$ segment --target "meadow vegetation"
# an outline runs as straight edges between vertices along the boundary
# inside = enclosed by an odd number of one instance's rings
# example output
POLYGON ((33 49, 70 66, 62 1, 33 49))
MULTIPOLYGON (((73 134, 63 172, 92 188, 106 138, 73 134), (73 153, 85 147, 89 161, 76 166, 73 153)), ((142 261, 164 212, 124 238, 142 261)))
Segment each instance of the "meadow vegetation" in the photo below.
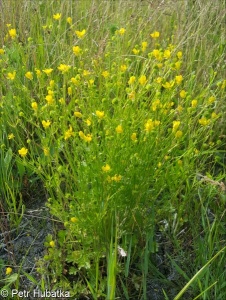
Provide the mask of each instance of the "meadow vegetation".
POLYGON ((225 71, 226 21, 225 4, 223 0, 183 1, 101 1, 93 0, 79 1, 65 0, 57 1, 1 0, 0 5, 0 207, 1 244, 8 244, 7 231, 18 229, 32 194, 38 199, 40 192, 54 222, 55 234, 46 232, 46 254, 37 261, 35 276, 23 271, 23 263, 15 265, 9 260, 0 262, 0 288, 20 288, 20 275, 25 275, 33 284, 41 289, 70 291, 71 299, 194 299, 217 300, 226 299, 225 248, 225 210, 226 204, 225 161, 226 113, 225 96, 226 82, 225 71))

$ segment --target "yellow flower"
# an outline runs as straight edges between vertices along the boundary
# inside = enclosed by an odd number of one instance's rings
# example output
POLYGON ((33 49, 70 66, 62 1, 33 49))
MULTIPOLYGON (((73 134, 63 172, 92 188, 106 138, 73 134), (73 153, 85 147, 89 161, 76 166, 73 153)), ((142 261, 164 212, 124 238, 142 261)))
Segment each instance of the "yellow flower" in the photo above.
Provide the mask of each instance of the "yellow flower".
POLYGON ((105 78, 109 77, 110 73, 107 71, 103 71, 102 74, 103 77, 105 78))
POLYGON ((141 85, 145 85, 147 81, 147 79, 145 75, 141 75, 139 79, 140 80, 138 80, 141 85))
POLYGON ((4 49, 0 48, 0 55, 3 55, 5 53, 4 49))
POLYGON ((43 120, 42 123, 42 124, 44 128, 45 129, 47 129, 50 125, 51 123, 48 119, 47 121, 43 120))
POLYGON ((158 38, 160 35, 161 34, 157 31, 155 31, 149 35, 153 38, 158 38))
POLYGON ((180 52, 177 52, 177 55, 178 59, 181 59, 183 54, 182 55, 182 51, 178 51, 180 52))
POLYGON ((89 86, 93 86, 94 84, 94 79, 90 79, 89 82, 88 80, 89 86))
POLYGON ((154 121, 153 123, 152 119, 149 119, 145 124, 145 131, 149 132, 153 130, 154 128, 154 121))
POLYGON ((117 175, 117 174, 113 176, 112 175, 111 180, 117 182, 121 181, 122 177, 121 175, 117 175))
POLYGON ((131 138, 131 140, 135 142, 136 140, 137 142, 137 133, 132 133, 131 138))
POLYGON ((89 70, 83 70, 83 76, 89 76, 91 73, 89 70))
POLYGON ((174 63, 176 64, 174 65, 176 70, 179 70, 181 66, 181 62, 177 61, 179 62, 174 63))
POLYGON ((120 66, 120 70, 123 72, 125 72, 127 70, 127 66, 124 64, 120 66))
POLYGON ((65 99, 64 98, 60 98, 59 101, 62 105, 65 104, 65 99))
POLYGON ((131 76, 128 82, 129 85, 133 84, 136 80, 136 77, 135 76, 131 76))
POLYGON ((78 46, 74 46, 73 49, 73 53, 77 56, 81 55, 82 53, 82 49, 78 46))
POLYGON ((85 135, 82 131, 79 131, 79 134, 80 138, 87 142, 91 142, 92 138, 91 134, 89 134, 85 135))
POLYGON ((219 115, 214 112, 212 112, 211 117, 213 119, 219 118, 218 117, 219 115))
POLYGON ((172 131, 175 132, 178 128, 179 127, 181 122, 179 121, 173 121, 173 127, 172 131))
POLYGON ((135 55, 139 54, 140 50, 135 48, 134 47, 132 51, 135 55))
POLYGON ((191 104, 192 108, 196 108, 198 103, 199 102, 195 99, 191 101, 191 104))
POLYGON ((88 119, 85 121, 88 127, 89 126, 91 125, 91 121, 92 120, 88 119))
POLYGON ((59 20, 61 18, 61 14, 59 13, 55 14, 54 13, 53 17, 55 20, 59 20))
POLYGON ((169 57, 170 59, 171 53, 169 49, 168 49, 166 50, 165 50, 163 54, 164 58, 168 59, 169 57))
POLYGON ((8 133, 8 138, 9 140, 14 138, 15 137, 13 133, 9 134, 8 133))
POLYGON ((72 94, 72 87, 68 87, 68 95, 71 96, 72 94))
POLYGON ((12 272, 12 268, 11 267, 7 267, 5 273, 6 275, 10 275, 12 272))
POLYGON ((175 137, 178 138, 182 137, 183 134, 181 130, 178 130, 177 132, 176 130, 175 137))
POLYGON ((74 135, 73 130, 71 126, 69 126, 69 129, 65 132, 64 137, 65 140, 69 139, 70 137, 74 135))
POLYGON ((70 219, 72 223, 74 223, 78 222, 78 218, 74 217, 73 217, 70 219))
POLYGON ((180 84, 182 82, 183 78, 183 76, 181 75, 179 75, 175 77, 175 80, 177 84, 180 84))
POLYGON ((55 242, 54 241, 50 241, 49 244, 52 248, 55 247, 55 242))
POLYGON ((17 34, 16 29, 10 29, 9 32, 10 37, 13 39, 15 39, 15 38, 17 34))
POLYGON ((185 90, 181 90, 180 93, 180 97, 182 98, 186 98, 187 92, 185 90))
POLYGON ((105 172, 109 172, 111 168, 109 165, 109 164, 104 165, 106 166, 102 166, 102 171, 105 172))
POLYGON ((126 30, 125 28, 120 28, 118 31, 118 32, 121 36, 125 34, 126 30))
POLYGON ((148 44, 145 40, 144 42, 141 43, 141 48, 142 52, 145 52, 148 44))
POLYGON ((151 55, 155 57, 157 60, 161 61, 162 59, 162 52, 160 50, 156 49, 154 49, 151 53, 151 55))
POLYGON ((79 118, 82 118, 82 113, 78 111, 75 111, 74 113, 74 117, 75 116, 79 118))
POLYGON ((25 73, 25 77, 29 79, 30 80, 34 79, 33 78, 33 76, 32 72, 29 71, 25 73))
POLYGON ((82 39, 84 36, 86 32, 86 30, 84 29, 81 31, 75 31, 75 33, 79 39, 82 39))
POLYGON ((42 70, 46 75, 50 75, 53 70, 54 69, 48 68, 50 69, 46 69, 42 70))
POLYGON ((68 72, 71 67, 70 65, 62 64, 61 63, 59 67, 58 65, 58 70, 60 70, 63 74, 67 72, 68 72))
POLYGON ((211 121, 205 118, 207 117, 201 117, 203 118, 199 119, 199 121, 198 121, 200 125, 205 126, 209 124, 210 122, 211 121))
POLYGON ((169 81, 171 82, 164 82, 166 83, 161 85, 166 89, 169 89, 173 87, 174 85, 174 81, 169 81))
POLYGON ((14 80, 16 75, 16 71, 12 72, 11 74, 11 72, 7 73, 7 79, 14 80))
POLYGON ((214 96, 210 96, 212 97, 209 97, 208 102, 208 104, 213 104, 211 103, 215 102, 216 98, 214 96))
POLYGON ((34 110, 37 110, 38 109, 38 105, 37 102, 33 102, 32 101, 31 106, 34 110))
POLYGON ((45 156, 49 156, 49 148, 48 147, 44 147, 43 150, 45 156))
POLYGON ((41 77, 41 70, 37 69, 35 69, 36 73, 36 74, 38 78, 41 77))
POLYGON ((155 81, 159 84, 162 82, 163 78, 161 77, 157 77, 155 81))
POLYGON ((105 111, 101 111, 97 110, 96 112, 96 116, 101 119, 103 118, 105 113, 103 112, 105 111))
POLYGON ((123 129, 121 125, 118 125, 116 128, 116 132, 120 134, 121 133, 123 132, 123 129))
POLYGON ((54 103, 54 101, 53 96, 50 94, 48 94, 45 98, 49 106, 50 105, 54 103))
POLYGON ((19 150, 18 151, 18 152, 21 157, 25 157, 27 155, 28 149, 27 149, 24 147, 23 147, 19 150))
POLYGON ((72 18, 70 17, 69 16, 66 20, 68 24, 72 25, 72 18))

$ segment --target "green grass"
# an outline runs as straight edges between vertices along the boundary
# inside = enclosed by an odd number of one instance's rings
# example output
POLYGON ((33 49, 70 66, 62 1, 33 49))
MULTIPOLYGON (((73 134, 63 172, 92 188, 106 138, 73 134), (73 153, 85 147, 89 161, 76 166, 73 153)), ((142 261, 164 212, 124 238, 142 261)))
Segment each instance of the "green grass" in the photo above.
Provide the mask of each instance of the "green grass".
MULTIPOLYGON (((46 239, 46 254, 37 265, 41 289, 64 289, 79 299, 150 299, 150 284, 156 280, 161 284, 159 293, 164 293, 166 299, 179 299, 185 291, 187 299, 223 299, 225 283, 225 163, 225 44, 225 5, 223 1, 140 1, 22 1, 3 0, 0 9, 0 83, 0 166, 0 207, 3 215, 9 215, 10 227, 18 227, 28 201, 22 192, 28 181, 33 194, 37 194, 38 182, 42 182, 47 197, 46 204, 53 218, 59 220, 55 236, 49 234, 46 239), (160 256, 164 257, 160 267, 156 260, 160 256)), ((11 282, 2 267, 3 282, 11 282)))

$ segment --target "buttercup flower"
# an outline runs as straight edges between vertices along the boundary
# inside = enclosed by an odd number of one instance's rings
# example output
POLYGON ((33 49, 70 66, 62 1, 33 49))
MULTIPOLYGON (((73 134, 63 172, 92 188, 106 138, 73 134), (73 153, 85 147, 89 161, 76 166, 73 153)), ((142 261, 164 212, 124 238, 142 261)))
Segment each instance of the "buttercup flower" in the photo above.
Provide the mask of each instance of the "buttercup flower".
POLYGON ((177 52, 177 55, 178 59, 181 59, 183 54, 182 55, 182 51, 178 51, 180 52, 177 52))
POLYGON ((72 18, 70 17, 69 16, 66 20, 68 24, 72 25, 72 18))
POLYGON ((84 36, 86 32, 86 30, 84 29, 81 31, 75 31, 75 35, 76 34, 78 38, 82 39, 84 36))
POLYGON ((194 108, 197 106, 198 101, 195 99, 191 101, 191 105, 193 109, 194 108))
POLYGON ((121 36, 125 34, 126 30, 125 28, 120 28, 118 31, 119 35, 121 35, 121 36))
POLYGON ((31 106, 34 110, 37 110, 38 109, 38 105, 37 102, 33 102, 32 101, 31 106))
POLYGON ((180 84, 182 82, 183 78, 183 76, 181 75, 179 75, 175 77, 175 80, 177 84, 180 84))
POLYGON ((109 164, 104 165, 106 166, 102 166, 102 171, 105 172, 109 172, 111 168, 109 165, 109 164))
POLYGON ((75 111, 74 113, 74 117, 75 116, 79 118, 82 118, 82 113, 78 111, 75 111))
POLYGON ((59 20, 61 18, 61 14, 59 13, 55 14, 54 13, 53 17, 55 20, 59 20))
POLYGON ((155 31, 149 35, 153 38, 158 38, 160 35, 161 34, 157 31, 155 31))
POLYGON ((173 121, 173 129, 172 129, 174 133, 176 130, 177 130, 180 125, 181 122, 179 121, 173 121))
POLYGON ((4 49, 0 48, 0 55, 3 55, 5 53, 4 49))
POLYGON ((65 140, 69 139, 70 137, 74 135, 74 134, 73 130, 71 126, 69 126, 69 129, 65 132, 64 137, 65 140))
POLYGON ((164 58, 168 59, 169 57, 170 59, 171 53, 169 49, 168 49, 166 50, 165 50, 163 54, 164 58))
POLYGON ((25 73, 25 77, 29 79, 30 80, 34 79, 33 78, 33 76, 32 72, 29 71, 25 73))
POLYGON ((144 42, 141 43, 141 48, 142 52, 145 52, 148 44, 145 40, 144 42))
POLYGON ((10 29, 9 32, 10 37, 13 39, 15 39, 15 38, 17 34, 16 29, 10 29))
POLYGON ((73 53, 77 56, 81 55, 82 51, 82 49, 78 46, 74 46, 73 49, 73 53))
POLYGON ((108 71, 103 71, 102 74, 103 77, 106 78, 110 76, 108 75, 110 75, 108 71))
POLYGON ((181 90, 180 93, 180 97, 182 98, 186 98, 187 92, 185 90, 181 90))
POLYGON ((139 54, 140 50, 135 48, 134 47, 132 51, 135 55, 139 54))
POLYGON ((46 69, 42 70, 46 75, 50 75, 53 70, 54 69, 48 68, 50 69, 46 69))
POLYGON ((85 135, 82 131, 79 131, 79 134, 80 138, 87 142, 91 142, 92 138, 91 134, 89 134, 85 135))
POLYGON ((132 133, 131 138, 131 140, 135 142, 136 140, 137 142, 137 134, 136 133, 132 133))
POLYGON ((48 119, 47 121, 43 120, 42 123, 42 124, 44 128, 45 129, 47 129, 50 125, 51 123, 48 119))
POLYGON ((68 72, 71 67, 70 65, 62 64, 61 63, 59 67, 58 65, 58 70, 60 70, 63 74, 67 72, 68 72))
POLYGON ((140 80, 138 80, 141 85, 145 85, 147 81, 147 79, 145 75, 141 75, 139 79, 140 80))
POLYGON ((53 95, 52 94, 48 94, 45 98, 49 106, 50 105, 54 103, 53 95))
POLYGON ((183 134, 181 130, 178 130, 175 134, 176 139, 177 138, 180 138, 183 134))
POLYGON ((199 119, 199 121, 198 121, 200 125, 205 126, 209 124, 210 123, 210 119, 209 121, 206 117, 201 117, 203 118, 199 119))
POLYGON ((18 152, 21 157, 25 157, 27 155, 28 149, 27 149, 24 147, 23 147, 19 150, 18 151, 18 152))
POLYGON ((11 267, 7 267, 5 273, 6 275, 10 275, 12 272, 12 268, 11 267))
POLYGON ((101 119, 103 118, 105 113, 103 112, 105 111, 101 111, 97 110, 96 113, 97 117, 101 119))
POLYGON ((13 133, 9 134, 8 133, 8 138, 9 140, 14 138, 15 137, 13 133))
POLYGON ((45 156, 49 156, 49 148, 48 147, 44 147, 43 150, 45 156))
POLYGON ((128 82, 129 85, 131 85, 136 81, 136 77, 135 76, 131 76, 128 82))
POLYGON ((55 247, 55 242, 54 241, 50 241, 49 244, 52 248, 55 247))
POLYGON ((116 132, 120 134, 121 133, 123 132, 123 129, 121 125, 118 125, 116 128, 116 132))
POLYGON ((16 71, 12 72, 11 74, 11 72, 7 73, 7 79, 14 80, 16 75, 16 71))

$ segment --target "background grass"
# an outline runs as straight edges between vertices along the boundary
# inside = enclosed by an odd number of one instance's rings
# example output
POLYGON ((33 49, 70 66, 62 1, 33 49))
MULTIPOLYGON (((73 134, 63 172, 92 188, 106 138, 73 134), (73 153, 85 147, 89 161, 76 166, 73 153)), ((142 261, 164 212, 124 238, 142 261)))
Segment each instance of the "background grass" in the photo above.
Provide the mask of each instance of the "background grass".
MULTIPOLYGON (((47 205, 52 216, 58 220, 55 236, 48 234, 46 241, 46 254, 36 267, 40 277, 38 284, 40 288, 69 290, 72 296, 91 299, 150 299, 154 297, 177 299, 181 297, 180 290, 189 281, 186 299, 223 299, 225 295, 225 127, 225 1, 72 1, 3 1, 0 8, 1 83, 0 87, 1 135, 1 172, 0 183, 2 216, 8 215, 10 227, 18 227, 29 199, 23 192, 26 187, 28 194, 35 193, 43 186, 47 205), (65 73, 57 68, 62 64, 71 67, 65 73), (80 47, 81 55, 76 56, 72 49, 76 46, 80 47), (79 38, 75 30, 87 32, 83 38, 79 38), (157 30, 161 36, 155 39, 149 35, 157 30), (29 151, 22 158, 19 152, 23 147, 29 151), (45 96, 53 94, 53 103, 48 102, 45 96), (152 50, 158 50, 163 58, 156 57, 152 50), (51 68, 53 72, 48 76, 42 71, 51 68), (17 36, 10 36, 10 30, 15 28, 17 36), (168 81, 174 84, 171 88, 164 87, 168 81), (13 80, 8 77, 14 70, 16 75, 13 80), (62 14, 57 21, 53 16, 58 13, 62 14), (176 77, 181 75, 183 80, 177 83, 176 77), (136 77, 135 83, 129 83, 132 76, 136 77), (29 80, 26 76, 27 72, 33 73, 29 80), (96 111, 104 112, 102 118, 96 111), (50 126, 42 126, 49 120, 50 126), (204 272, 197 273, 205 265, 204 272), (168 58, 165 51, 171 51, 168 58)), ((5 231, 5 218, 1 217, 1 228, 5 231)), ((5 265, 15 269, 11 261, 5 265)))

